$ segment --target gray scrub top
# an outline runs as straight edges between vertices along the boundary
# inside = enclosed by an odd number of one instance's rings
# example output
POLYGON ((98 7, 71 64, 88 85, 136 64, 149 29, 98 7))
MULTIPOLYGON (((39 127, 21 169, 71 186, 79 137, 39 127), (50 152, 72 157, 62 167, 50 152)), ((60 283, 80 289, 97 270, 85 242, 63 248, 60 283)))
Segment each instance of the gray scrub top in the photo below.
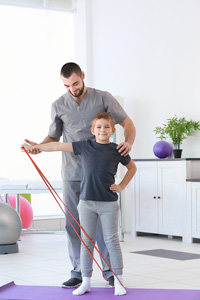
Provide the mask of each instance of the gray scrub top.
MULTIPOLYGON (((63 136, 63 142, 73 142, 83 140, 94 140, 94 137, 91 132, 91 123, 92 119, 97 113, 105 111, 111 114, 115 120, 116 124, 120 123, 128 116, 124 110, 114 97, 109 93, 91 88, 87 88, 86 92, 79 106, 68 92, 55 101, 52 105, 51 115, 52 121, 50 125, 48 135, 53 138, 63 136)), ((61 172, 63 180, 67 180, 80 181, 82 177, 81 162, 81 156, 73 153, 62 152, 62 167, 61 172)))

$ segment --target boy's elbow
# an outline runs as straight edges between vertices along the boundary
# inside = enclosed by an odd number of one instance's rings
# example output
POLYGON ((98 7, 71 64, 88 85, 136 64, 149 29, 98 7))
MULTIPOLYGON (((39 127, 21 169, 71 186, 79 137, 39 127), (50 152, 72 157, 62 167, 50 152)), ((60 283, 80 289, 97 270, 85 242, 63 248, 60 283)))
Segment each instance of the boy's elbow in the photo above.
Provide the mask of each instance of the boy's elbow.
POLYGON ((134 171, 134 175, 135 175, 137 171, 137 167, 135 165, 134 171))
POLYGON ((132 172, 133 177, 136 173, 137 171, 137 169, 136 165, 134 165, 131 170, 132 172))

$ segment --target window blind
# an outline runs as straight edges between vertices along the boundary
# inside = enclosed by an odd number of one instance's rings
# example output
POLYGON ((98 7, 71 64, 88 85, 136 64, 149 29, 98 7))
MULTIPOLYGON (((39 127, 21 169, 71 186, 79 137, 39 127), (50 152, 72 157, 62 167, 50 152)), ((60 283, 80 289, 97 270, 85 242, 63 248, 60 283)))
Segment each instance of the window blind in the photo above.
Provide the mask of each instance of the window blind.
POLYGON ((68 11, 72 11, 72 0, 0 0, 0 5, 20 6, 23 7, 30 8, 34 8, 52 10, 57 10, 68 11))

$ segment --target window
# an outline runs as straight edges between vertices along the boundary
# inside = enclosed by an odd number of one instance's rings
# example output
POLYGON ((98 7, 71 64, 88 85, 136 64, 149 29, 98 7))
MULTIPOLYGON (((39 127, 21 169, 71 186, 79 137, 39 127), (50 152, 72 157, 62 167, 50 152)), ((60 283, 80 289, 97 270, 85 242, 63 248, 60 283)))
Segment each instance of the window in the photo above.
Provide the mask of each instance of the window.
MULTIPOLYGON (((69 12, 27 8, 21 7, 0 5, 0 45, 0 80, 1 84, 0 95, 0 134, 1 138, 0 177, 4 177, 10 179, 40 179, 38 174, 28 160, 20 151, 19 147, 25 137, 37 142, 41 142, 48 133, 48 129, 50 122, 50 113, 51 103, 66 92, 59 77, 61 66, 66 62, 74 60, 73 35, 73 14, 69 12)), ((50 181, 51 179, 60 180, 60 159, 61 153, 56 156, 42 156, 37 159, 39 166, 50 181), (58 160, 54 159, 58 156, 58 160)), ((55 214, 55 207, 52 211, 46 214, 55 214)), ((39 210, 36 214, 40 214, 39 210)))

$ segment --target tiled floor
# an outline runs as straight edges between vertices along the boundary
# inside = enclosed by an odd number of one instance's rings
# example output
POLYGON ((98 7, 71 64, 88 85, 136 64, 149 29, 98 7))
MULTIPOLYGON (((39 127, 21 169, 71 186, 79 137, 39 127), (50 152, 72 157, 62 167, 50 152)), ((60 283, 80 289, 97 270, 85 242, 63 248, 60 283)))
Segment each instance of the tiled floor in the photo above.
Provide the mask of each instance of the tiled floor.
MULTIPOLYGON (((168 239, 167 237, 143 236, 133 238, 130 234, 126 234, 124 240, 121 244, 124 260, 124 286, 131 288, 192 289, 200 289, 200 259, 195 259, 182 261, 133 253, 130 252, 157 249, 162 249, 179 251, 200 254, 200 244, 196 243, 190 244, 183 243, 178 239, 168 239)), ((0 255, 0 286, 12 281, 20 285, 45 285, 60 286, 62 282, 69 278, 70 270, 71 266, 69 260, 67 250, 67 242, 65 232, 59 231, 58 232, 40 233, 22 233, 19 245, 19 253, 4 255, 0 255)), ((104 279, 102 279, 101 273, 94 262, 94 271, 92 281, 92 286, 98 286, 106 287, 108 286, 104 279)), ((96 257, 98 261, 98 255, 96 257)))

